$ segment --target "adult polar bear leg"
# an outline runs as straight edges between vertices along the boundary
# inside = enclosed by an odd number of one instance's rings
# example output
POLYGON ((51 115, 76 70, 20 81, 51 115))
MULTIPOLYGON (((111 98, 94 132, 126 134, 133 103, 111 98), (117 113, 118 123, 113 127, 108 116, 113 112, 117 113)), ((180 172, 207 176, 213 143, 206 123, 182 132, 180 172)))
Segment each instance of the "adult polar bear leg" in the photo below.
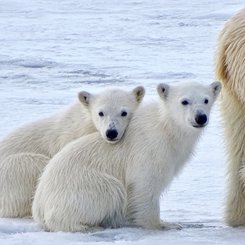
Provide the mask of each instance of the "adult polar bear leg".
POLYGON ((69 179, 70 185, 63 189, 62 192, 55 185, 50 185, 45 182, 40 182, 36 191, 33 206, 33 216, 35 221, 42 225, 45 230, 52 231, 59 231, 82 232, 93 231, 101 227, 118 227, 124 220, 126 205, 126 191, 121 182, 111 175, 88 168, 86 169, 79 170, 75 178, 69 179), (52 193, 50 199, 49 196, 45 196, 46 202, 42 204, 43 196, 42 190, 45 190, 45 195, 52 193))
POLYGON ((228 151, 228 157, 229 161, 228 170, 228 188, 226 200, 225 219, 228 224, 232 226, 236 226, 245 225, 245 131, 240 124, 240 129, 237 122, 245 122, 245 115, 241 104, 237 103, 237 100, 232 97, 233 96, 226 91, 222 91, 222 95, 225 99, 229 97, 229 100, 223 100, 221 104, 222 111, 236 111, 236 115, 231 118, 230 113, 223 113, 223 118, 225 123, 225 133, 226 139, 226 147, 228 151))
POLYGON ((0 184, 0 217, 21 217, 30 216, 31 205, 34 194, 36 183, 38 178, 50 159, 46 156, 39 154, 22 153, 18 154, 11 155, 0 162, 0 169, 1 173, 0 184))
POLYGON ((219 36, 216 54, 216 65, 215 70, 217 79, 222 81, 223 87, 220 98, 221 112, 223 119, 225 137, 226 147, 228 155, 228 190, 226 200, 225 220, 228 224, 234 226, 245 225, 245 173, 244 175, 245 160, 245 87, 245 8, 232 17, 225 25, 219 36))

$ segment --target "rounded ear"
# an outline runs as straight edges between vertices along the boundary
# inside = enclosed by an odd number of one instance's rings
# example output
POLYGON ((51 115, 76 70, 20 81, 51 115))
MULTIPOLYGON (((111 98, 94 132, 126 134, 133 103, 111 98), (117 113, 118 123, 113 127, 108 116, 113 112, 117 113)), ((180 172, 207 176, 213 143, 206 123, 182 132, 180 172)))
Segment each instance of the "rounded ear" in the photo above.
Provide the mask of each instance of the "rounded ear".
POLYGON ((81 103, 87 107, 89 106, 92 95, 89 93, 85 91, 82 91, 78 93, 78 97, 81 103))
POLYGON ((218 81, 214 81, 216 82, 211 83, 211 85, 210 85, 215 99, 216 97, 217 99, 217 97, 219 94, 221 90, 222 86, 220 82, 218 81))
POLYGON ((133 93, 135 97, 137 102, 140 103, 142 100, 145 94, 145 88, 143 86, 139 86, 133 89, 133 93))
POLYGON ((159 95, 162 99, 166 100, 167 96, 168 98, 169 89, 169 85, 168 85, 164 83, 161 83, 157 85, 157 91, 159 95))

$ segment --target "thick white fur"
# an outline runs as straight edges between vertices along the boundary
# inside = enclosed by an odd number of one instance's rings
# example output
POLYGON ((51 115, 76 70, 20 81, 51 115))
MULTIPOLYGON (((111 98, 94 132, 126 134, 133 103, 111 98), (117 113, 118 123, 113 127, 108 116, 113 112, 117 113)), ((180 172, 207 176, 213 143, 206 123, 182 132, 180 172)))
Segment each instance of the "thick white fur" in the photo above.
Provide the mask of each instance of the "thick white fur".
POLYGON ((218 46, 216 54, 216 76, 223 84, 223 88, 221 96, 221 110, 225 132, 225 138, 228 156, 228 184, 226 200, 225 221, 232 226, 245 226, 245 57, 245 9, 243 9, 226 23, 220 34, 218 41, 218 46))
POLYGON ((119 134, 117 141, 121 138, 127 126, 132 114, 135 110, 144 96, 144 88, 140 86, 131 91, 125 91, 121 89, 113 88, 94 95, 87 92, 79 92, 79 98, 82 103, 77 102, 65 111, 35 122, 25 125, 17 129, 0 142, 0 217, 21 217, 31 215, 31 206, 37 180, 40 174, 50 159, 68 143, 80 137, 96 131, 96 126, 102 134, 106 127, 102 128, 103 124, 107 124, 109 120, 114 120, 119 134), (107 113, 102 120, 97 113, 98 106, 107 113), (127 116, 121 117, 121 110, 127 111, 127 116))
POLYGON ((158 85, 158 92, 163 101, 140 107, 135 113, 121 141, 114 145, 108 145, 100 138, 98 133, 94 133, 70 143, 51 160, 40 179, 33 203, 33 214, 34 220, 47 230, 54 231, 86 231, 98 227, 116 227, 128 224, 154 229, 166 228, 166 224, 160 221, 160 212, 159 201, 160 195, 178 173, 192 153, 194 146, 202 131, 201 127, 196 129, 195 117, 200 111, 208 116, 213 103, 220 90, 220 83, 216 82, 209 86, 192 83, 183 85, 173 86, 162 84, 158 85), (182 100, 188 100, 189 105, 182 105, 182 100), (209 100, 208 104, 204 103, 205 99, 209 100))

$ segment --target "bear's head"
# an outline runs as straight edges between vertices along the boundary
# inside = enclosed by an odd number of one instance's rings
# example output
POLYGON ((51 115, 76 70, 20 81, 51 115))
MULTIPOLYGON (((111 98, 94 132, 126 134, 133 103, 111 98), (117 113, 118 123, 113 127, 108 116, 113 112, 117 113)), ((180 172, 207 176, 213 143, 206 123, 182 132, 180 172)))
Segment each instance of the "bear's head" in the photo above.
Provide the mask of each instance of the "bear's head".
POLYGON ((199 129, 204 127, 208 124, 210 111, 214 102, 219 94, 221 89, 221 83, 217 81, 208 85, 204 85, 197 83, 192 82, 175 85, 169 85, 162 83, 157 86, 157 91, 163 102, 164 109, 177 125, 178 125, 182 128, 188 128, 199 129))
POLYGON ((128 125, 133 114, 144 97, 145 91, 144 87, 139 86, 130 91, 126 91, 122 89, 116 88, 110 88, 103 91, 97 94, 93 94, 83 91, 79 93, 79 99, 82 104, 87 107, 91 114, 92 120, 96 128, 100 133, 105 140, 110 143, 115 143, 119 141, 122 137, 128 125))

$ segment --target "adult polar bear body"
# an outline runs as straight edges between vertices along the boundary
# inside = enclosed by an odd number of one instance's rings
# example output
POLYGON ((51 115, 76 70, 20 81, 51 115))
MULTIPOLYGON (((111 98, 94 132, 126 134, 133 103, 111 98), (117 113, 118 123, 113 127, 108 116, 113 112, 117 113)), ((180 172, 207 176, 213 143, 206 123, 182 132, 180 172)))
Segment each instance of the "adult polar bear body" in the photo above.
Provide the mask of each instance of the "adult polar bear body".
POLYGON ((224 123, 226 145, 228 154, 228 184, 226 202, 225 217, 227 224, 234 226, 245 225, 245 193, 244 189, 245 185, 245 9, 243 9, 226 23, 218 38, 218 46, 216 54, 216 76, 223 84, 223 88, 221 96, 221 112, 224 123))
POLYGON ((107 89, 97 94, 93 94, 83 91, 79 93, 79 97, 80 101, 71 106, 65 111, 26 125, 17 129, 0 142, 0 217, 21 217, 31 215, 31 209, 32 201, 37 180, 40 174, 51 158, 68 143, 82 136, 89 134, 98 130, 103 139, 108 142, 113 143, 117 142, 122 136, 131 118, 132 114, 138 106, 144 95, 144 88, 140 86, 131 91, 127 91, 116 88, 107 89), (102 116, 98 114, 104 113, 102 116))
POLYGON ((112 227, 120 226, 126 223, 153 229, 165 228, 166 224, 160 222, 160 214, 159 199, 162 192, 176 175, 190 156, 203 127, 207 125, 209 113, 213 103, 220 90, 220 83, 216 82, 209 86, 192 83, 184 85, 170 86, 161 83, 158 87, 158 92, 163 101, 140 107, 135 113, 124 136, 118 144, 107 146, 96 133, 83 137, 69 144, 52 159, 40 179, 34 199, 33 206, 33 218, 46 229, 52 231, 85 231, 97 226, 112 227))

